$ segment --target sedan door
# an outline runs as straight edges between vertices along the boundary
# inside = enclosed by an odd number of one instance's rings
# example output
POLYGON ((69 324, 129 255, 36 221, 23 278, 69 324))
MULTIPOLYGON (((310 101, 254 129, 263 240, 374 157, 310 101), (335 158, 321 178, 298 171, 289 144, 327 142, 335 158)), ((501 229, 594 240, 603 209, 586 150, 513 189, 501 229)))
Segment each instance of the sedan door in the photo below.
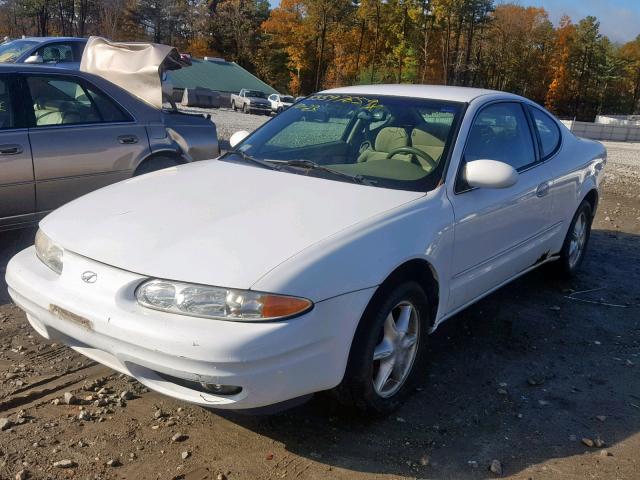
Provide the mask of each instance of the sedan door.
POLYGON ((77 75, 47 74, 43 75, 26 75, 24 80, 31 97, 31 126, 29 130, 33 159, 37 198, 36 207, 38 211, 52 210, 81 195, 131 176, 136 165, 150 150, 145 127, 135 123, 133 116, 103 92, 77 75))
POLYGON ((462 164, 459 169, 457 183, 451 199, 455 217, 455 233, 450 302, 450 310, 459 309, 480 296, 495 288, 542 260, 548 255, 553 226, 550 217, 552 206, 552 197, 549 193, 549 184, 552 179, 552 170, 549 163, 539 161, 537 139, 533 133, 528 115, 520 102, 500 102, 487 105, 476 115, 466 142, 462 164), (464 182, 462 175, 464 163, 481 159, 498 160, 509 164, 519 172, 517 183, 511 187, 502 189, 470 188, 464 182))
POLYGON ((15 78, 9 75, 0 75, 0 229, 9 225, 19 224, 30 220, 35 208, 35 191, 32 160, 27 128, 24 122, 23 110, 19 108, 17 83, 15 78))

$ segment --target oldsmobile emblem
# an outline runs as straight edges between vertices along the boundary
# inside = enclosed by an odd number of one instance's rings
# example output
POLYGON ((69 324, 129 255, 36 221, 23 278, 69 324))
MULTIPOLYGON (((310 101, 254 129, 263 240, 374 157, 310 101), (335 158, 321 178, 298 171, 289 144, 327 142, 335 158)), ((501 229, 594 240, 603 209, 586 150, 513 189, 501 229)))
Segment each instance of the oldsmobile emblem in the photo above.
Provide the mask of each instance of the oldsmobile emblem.
POLYGON ((81 274, 81 279, 86 283, 95 283, 97 279, 97 274, 94 272, 90 271, 86 271, 81 274))

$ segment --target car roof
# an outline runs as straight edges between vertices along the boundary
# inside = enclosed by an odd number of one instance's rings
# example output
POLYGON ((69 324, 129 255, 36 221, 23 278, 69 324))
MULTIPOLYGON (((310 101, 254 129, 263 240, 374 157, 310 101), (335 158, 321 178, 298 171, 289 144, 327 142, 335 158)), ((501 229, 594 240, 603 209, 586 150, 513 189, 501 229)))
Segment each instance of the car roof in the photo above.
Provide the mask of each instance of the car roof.
POLYGON ((20 40, 35 41, 41 43, 57 41, 87 41, 87 38, 77 37, 25 37, 23 38, 18 38, 12 39, 9 41, 20 40))
POLYGON ((460 102, 469 102, 478 97, 485 95, 494 95, 499 94, 508 98, 521 99, 519 96, 512 94, 495 90, 465 87, 436 85, 398 84, 380 84, 376 85, 362 85, 336 88, 323 91, 319 93, 373 95, 378 95, 399 96, 460 102))

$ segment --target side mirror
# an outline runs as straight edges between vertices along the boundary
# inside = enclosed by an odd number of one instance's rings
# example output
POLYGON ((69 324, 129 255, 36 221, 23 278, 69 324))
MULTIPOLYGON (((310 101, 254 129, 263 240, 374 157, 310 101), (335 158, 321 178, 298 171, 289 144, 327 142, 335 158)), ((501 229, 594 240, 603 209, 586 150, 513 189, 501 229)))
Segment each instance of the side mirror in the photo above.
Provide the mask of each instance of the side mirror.
POLYGON ((503 162, 492 160, 477 160, 466 163, 463 174, 465 180, 471 187, 499 189, 511 187, 517 183, 518 179, 518 173, 513 167, 503 162))
POLYGON ((25 59, 24 63, 31 64, 39 64, 44 63, 43 57, 39 55, 35 54, 34 54, 25 59))
POLYGON ((233 148, 245 139, 245 138, 251 133, 245 130, 241 130, 241 131, 236 132, 230 137, 229 142, 231 148, 233 148))

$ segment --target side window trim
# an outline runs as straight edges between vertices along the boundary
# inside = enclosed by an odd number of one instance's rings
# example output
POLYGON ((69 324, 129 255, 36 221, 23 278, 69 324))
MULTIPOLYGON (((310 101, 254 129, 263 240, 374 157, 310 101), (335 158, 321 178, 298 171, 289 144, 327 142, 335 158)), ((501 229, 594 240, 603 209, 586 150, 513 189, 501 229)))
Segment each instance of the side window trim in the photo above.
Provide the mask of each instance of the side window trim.
POLYGON ((532 123, 535 130, 535 134, 537 138, 540 150, 540 162, 545 162, 553 157, 557 154, 561 147, 563 139, 562 131, 558 125, 556 120, 543 110, 531 104, 527 104, 526 107, 528 113, 531 118, 532 123), (543 147, 540 133, 535 120, 534 111, 537 111, 546 117, 555 129, 558 135, 558 140, 552 151, 548 155, 543 155, 543 147))
POLYGON ((462 177, 463 169, 466 164, 466 153, 471 131, 479 115, 486 109, 495 105, 502 104, 512 104, 517 105, 521 108, 526 119, 529 132, 534 150, 534 161, 515 170, 519 173, 535 167, 540 163, 538 160, 539 156, 537 146, 537 138, 533 135, 537 135, 537 130, 534 132, 530 123, 529 114, 522 102, 516 99, 499 99, 487 103, 481 106, 478 111, 474 114, 469 130, 464 141, 464 146, 454 181, 453 190, 456 195, 476 190, 476 187, 470 187, 462 177))
POLYGON ((518 168, 518 171, 527 170, 538 164, 542 161, 542 147, 540 141, 539 134, 533 116, 530 111, 527 105, 521 102, 519 102, 527 122, 531 139, 534 149, 535 154, 533 163, 522 168, 522 170, 518 168))
POLYGON ((77 74, 55 73, 22 73, 17 75, 17 80, 21 83, 23 94, 21 99, 26 107, 27 115, 25 127, 34 129, 51 128, 70 128, 84 126, 101 126, 113 124, 130 124, 136 122, 135 117, 115 99, 93 84, 77 74), (88 95, 87 88, 92 89, 99 94, 104 96, 118 108, 126 119, 121 121, 114 121, 86 122, 70 124, 58 124, 37 126, 34 109, 34 101, 27 80, 30 77, 58 77, 63 81, 71 81, 77 83, 83 90, 100 118, 103 119, 102 114, 90 95, 88 95))

